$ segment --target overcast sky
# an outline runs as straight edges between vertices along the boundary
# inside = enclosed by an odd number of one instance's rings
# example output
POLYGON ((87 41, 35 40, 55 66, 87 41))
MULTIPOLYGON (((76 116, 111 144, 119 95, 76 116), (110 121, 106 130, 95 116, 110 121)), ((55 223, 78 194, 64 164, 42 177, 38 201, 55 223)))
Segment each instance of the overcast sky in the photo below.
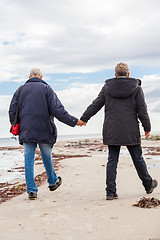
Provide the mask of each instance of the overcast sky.
MULTIPOLYGON (((51 85, 66 108, 71 114, 80 117, 82 113, 91 102, 97 95, 104 83, 106 79, 114 76, 114 68, 117 63, 121 61, 127 62, 130 67, 131 77, 142 78, 142 84, 151 118, 153 131, 160 131, 159 116, 160 118, 160 29, 159 25, 160 19, 160 0, 114 0, 110 1, 106 0, 29 0, 25 1, 19 0, 0 0, 0 98, 1 102, 0 111, 0 137, 9 137, 8 106, 14 91, 27 80, 31 68, 36 67, 41 68, 45 80, 51 85)), ((103 118, 103 110, 92 118, 86 127, 73 129, 63 124, 57 122, 59 135, 69 134, 101 133, 103 118)))

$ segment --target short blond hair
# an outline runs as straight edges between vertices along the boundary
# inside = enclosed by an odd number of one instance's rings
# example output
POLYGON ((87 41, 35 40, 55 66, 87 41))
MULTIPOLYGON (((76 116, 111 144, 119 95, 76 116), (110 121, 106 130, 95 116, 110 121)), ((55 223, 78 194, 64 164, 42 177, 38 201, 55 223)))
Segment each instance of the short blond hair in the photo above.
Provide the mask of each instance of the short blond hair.
POLYGON ((115 68, 115 73, 117 76, 118 77, 122 76, 127 77, 128 73, 129 73, 129 69, 128 64, 121 62, 117 64, 115 68))
POLYGON ((30 77, 41 77, 42 75, 42 74, 41 70, 37 68, 32 68, 34 69, 31 69, 30 73, 30 77))

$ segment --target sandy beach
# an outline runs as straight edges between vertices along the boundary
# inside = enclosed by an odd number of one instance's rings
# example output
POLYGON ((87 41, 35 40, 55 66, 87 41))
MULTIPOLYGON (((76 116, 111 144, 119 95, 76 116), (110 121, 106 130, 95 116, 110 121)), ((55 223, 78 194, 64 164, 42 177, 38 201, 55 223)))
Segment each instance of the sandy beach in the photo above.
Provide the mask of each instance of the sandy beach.
MULTIPOLYGON (((66 158, 60 160, 56 171, 63 179, 63 184, 54 192, 50 192, 46 180, 39 188, 37 200, 32 201, 28 200, 28 194, 24 193, 7 201, 0 204, 0 239, 5 240, 54 240, 115 240, 160 240, 160 206, 148 209, 131 206, 143 197, 152 197, 160 199, 160 161, 159 157, 160 151, 160 141, 155 141, 143 140, 142 143, 144 155, 150 173, 152 177, 158 180, 159 185, 152 194, 147 195, 141 183, 133 166, 132 161, 125 147, 122 148, 118 167, 117 186, 119 199, 111 201, 106 201, 105 194, 105 176, 107 157, 107 146, 102 146, 102 139, 90 139, 83 140, 60 142, 56 144, 53 150, 54 154, 60 154, 78 156, 66 158)), ((44 172, 44 168, 41 163, 35 166, 35 174, 44 172)))

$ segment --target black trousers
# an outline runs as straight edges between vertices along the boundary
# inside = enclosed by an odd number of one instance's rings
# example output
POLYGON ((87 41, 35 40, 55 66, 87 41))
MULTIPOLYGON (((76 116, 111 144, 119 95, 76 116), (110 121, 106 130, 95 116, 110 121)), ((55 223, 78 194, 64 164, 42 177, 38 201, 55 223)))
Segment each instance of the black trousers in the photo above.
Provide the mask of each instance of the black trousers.
MULTIPOLYGON (((121 146, 114 146, 108 145, 109 152, 108 155, 108 160, 106 170, 106 189, 107 195, 112 195, 116 193, 116 183, 117 167, 119 156, 121 146)), ((132 146, 125 146, 127 147, 132 159, 137 172, 139 177, 140 178, 145 189, 145 190, 149 190, 152 186, 152 179, 148 172, 146 164, 142 155, 142 150, 141 145, 134 145, 132 146)))

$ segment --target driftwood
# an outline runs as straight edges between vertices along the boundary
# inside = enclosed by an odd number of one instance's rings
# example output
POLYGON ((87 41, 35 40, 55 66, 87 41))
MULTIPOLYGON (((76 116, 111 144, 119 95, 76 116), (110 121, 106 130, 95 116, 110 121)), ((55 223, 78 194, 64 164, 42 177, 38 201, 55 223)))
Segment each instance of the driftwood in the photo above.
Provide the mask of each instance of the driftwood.
POLYGON ((156 207, 160 205, 160 200, 153 197, 151 198, 147 198, 143 197, 135 204, 132 205, 134 206, 144 208, 149 208, 156 207))

